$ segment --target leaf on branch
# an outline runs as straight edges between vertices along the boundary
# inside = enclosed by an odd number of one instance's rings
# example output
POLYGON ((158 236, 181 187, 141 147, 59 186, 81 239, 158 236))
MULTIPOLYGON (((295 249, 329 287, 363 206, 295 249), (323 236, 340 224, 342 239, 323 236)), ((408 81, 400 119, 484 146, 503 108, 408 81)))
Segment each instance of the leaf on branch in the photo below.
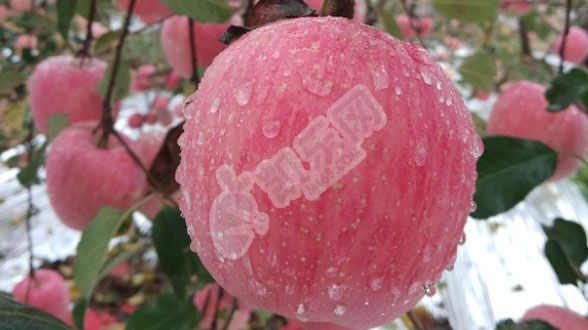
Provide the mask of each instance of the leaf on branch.
POLYGON ((577 223, 558 218, 554 222, 553 226, 543 226, 543 229, 548 238, 545 247, 545 254, 557 275, 560 283, 577 285, 578 281, 586 282, 586 277, 580 272, 580 267, 588 258, 588 247, 586 234, 582 226, 577 223))
POLYGON ((183 127, 184 121, 168 131, 164 141, 149 171, 150 175, 158 180, 159 187, 163 189, 162 193, 168 195, 178 190, 179 189, 179 185, 175 179, 175 172, 180 163, 180 148, 177 142, 183 131, 183 127))
POLYGON ((20 71, 15 68, 9 67, 5 67, 0 73, 0 95, 4 92, 12 89, 24 84, 27 78, 26 74, 20 71))
POLYGON ((548 111, 553 112, 561 111, 576 103, 583 108, 585 112, 588 112, 588 73, 582 69, 574 68, 568 72, 559 75, 551 81, 549 88, 546 91, 545 96, 549 103, 548 111))
POLYGON ((93 220, 84 230, 76 251, 76 257, 73 266, 74 280, 83 298, 89 298, 95 286, 100 279, 101 271, 106 260, 106 256, 109 242, 115 235, 120 227, 127 218, 128 215, 117 209, 107 207, 101 209, 93 220))
POLYGON ((245 27, 232 26, 218 39, 222 42, 228 45, 236 40, 243 35, 250 31, 262 26, 278 20, 292 18, 317 16, 317 13, 302 0, 260 0, 252 8, 245 19, 245 27))
POLYGON ((38 170, 45 163, 46 150, 48 146, 48 142, 45 142, 40 149, 35 151, 32 158, 31 162, 25 167, 21 169, 17 175, 17 178, 20 184, 24 187, 30 187, 40 183, 40 180, 38 176, 38 170))
POLYGON ((511 319, 506 319, 508 320, 503 320, 497 323, 496 330, 558 330, 552 326, 548 323, 541 320, 530 320, 516 323, 511 319))
POLYGON ((228 5, 226 1, 220 0, 200 0, 196 1, 176 0, 162 0, 169 8, 177 14, 187 16, 197 21, 204 23, 221 23, 226 21, 232 17, 236 10, 228 5))
POLYGON ((200 315, 191 300, 168 293, 164 293, 159 296, 155 302, 139 307, 129 318, 126 327, 127 330, 166 330, 170 329, 185 330, 193 330, 200 320, 200 315))
POLYGON ((470 215, 478 219, 484 219, 509 210, 521 201, 536 187, 552 176, 556 167, 557 153, 542 143, 534 141, 501 136, 484 137, 484 152, 477 164, 478 177, 474 199, 477 205, 477 210, 470 215))
POLYGON ((21 304, 11 299, 5 295, 0 295, 0 324, 2 329, 24 329, 47 330, 70 330, 71 328, 60 320, 45 312, 28 305, 21 304))
POLYGON ((484 91, 491 91, 494 85, 494 81, 497 71, 494 57, 487 52, 484 51, 480 51, 465 59, 460 68, 459 71, 464 81, 472 86, 474 89, 484 91))
POLYGON ((493 19, 496 15, 500 4, 499 0, 433 0, 433 4, 436 10, 448 18, 453 19, 457 19, 465 22, 482 23, 489 19, 493 19))
POLYGON ((57 0, 56 6, 57 14, 57 23, 58 29, 61 34, 66 41, 68 40, 70 27, 71 26, 71 22, 76 12, 77 0, 57 0))

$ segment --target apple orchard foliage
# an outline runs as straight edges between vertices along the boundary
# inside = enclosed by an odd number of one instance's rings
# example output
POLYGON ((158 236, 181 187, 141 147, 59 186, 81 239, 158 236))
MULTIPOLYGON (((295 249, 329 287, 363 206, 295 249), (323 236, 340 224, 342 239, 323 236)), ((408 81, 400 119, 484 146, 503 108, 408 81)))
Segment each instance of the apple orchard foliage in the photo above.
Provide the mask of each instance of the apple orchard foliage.
MULTIPOLYGON (((443 270, 452 269, 468 215, 481 220, 514 208, 535 186, 567 177, 577 170, 588 152, 588 74, 584 65, 588 51, 586 7, 573 1, 569 33, 564 47, 565 73, 557 73, 566 7, 562 4, 495 0, 335 2, 287 0, 258 2, 249 12, 244 1, 137 0, 95 1, 88 0, 28 1, 0 1, 0 118, 0 151, 24 143, 28 154, 10 160, 8 165, 22 167, 17 179, 26 187, 45 182, 53 210, 63 223, 82 232, 71 275, 41 268, 14 287, 13 298, 24 305, 0 298, 0 321, 22 328, 37 328, 40 320, 59 330, 72 326, 96 329, 123 322, 127 329, 152 329, 155 323, 171 329, 268 327, 288 329, 364 329, 389 323, 413 307, 425 295, 433 295, 443 270), (487 124, 469 114, 462 95, 483 99, 498 94, 487 124), (132 287, 147 272, 158 280, 139 284, 139 291, 150 293, 130 299, 107 285, 114 278, 132 287), (153 223, 148 232, 131 220, 133 213, 146 215, 153 223), (152 247, 158 256, 157 267, 145 264, 143 256, 152 247), (119 102, 128 96, 145 104, 135 109, 119 102), (554 58, 554 68, 545 62, 542 51, 554 58), (87 39, 86 24, 90 23, 94 39, 87 39), (132 6, 132 25, 124 19, 132 6), (100 301, 114 294, 120 301, 100 301)), ((545 254, 561 283, 581 286, 587 280, 580 267, 588 257, 585 230, 573 221, 558 219, 545 228, 545 254)), ((538 306, 519 321, 506 320, 497 325, 498 330, 532 326, 584 328, 581 317, 556 307, 538 306)), ((586 185, 585 169, 575 176, 586 185)))

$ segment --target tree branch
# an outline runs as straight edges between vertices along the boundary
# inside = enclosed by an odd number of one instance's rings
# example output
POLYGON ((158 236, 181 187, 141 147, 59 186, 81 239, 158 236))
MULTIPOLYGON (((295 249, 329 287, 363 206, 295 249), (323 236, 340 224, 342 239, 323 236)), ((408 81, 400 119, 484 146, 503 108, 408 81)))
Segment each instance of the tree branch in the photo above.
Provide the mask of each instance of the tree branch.
POLYGON ((194 20, 190 18, 188 20, 189 37, 190 53, 191 57, 192 73, 191 81, 198 86, 200 83, 200 78, 198 72, 198 65, 197 54, 195 34, 194 27, 194 20))
POLYGON ((91 0, 90 7, 89 15, 87 20, 86 31, 86 37, 84 41, 83 48, 79 51, 78 55, 83 59, 90 56, 90 48, 93 38, 92 27, 95 19, 97 7, 97 0, 91 0))
POLYGON ((570 27, 570 16, 572 4, 572 0, 566 0, 565 26, 559 51, 560 59, 559 69, 559 73, 563 73, 564 64, 565 48, 570 27))

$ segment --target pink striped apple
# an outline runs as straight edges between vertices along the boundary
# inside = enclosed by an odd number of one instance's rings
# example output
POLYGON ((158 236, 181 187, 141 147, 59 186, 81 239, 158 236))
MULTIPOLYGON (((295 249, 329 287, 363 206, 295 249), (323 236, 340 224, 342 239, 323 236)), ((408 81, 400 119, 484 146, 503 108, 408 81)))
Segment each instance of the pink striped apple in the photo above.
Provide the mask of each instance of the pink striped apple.
POLYGON ((540 141, 559 152, 556 170, 550 181, 554 181, 564 178, 576 170, 582 164, 578 157, 582 157, 588 154, 588 117, 573 105, 567 109, 557 113, 551 113, 547 111, 548 103, 544 96, 546 87, 530 81, 520 81, 509 86, 499 97, 493 108, 487 127, 488 135, 503 135, 540 141))
MULTIPOLYGON (((566 39, 566 42, 564 50, 564 60, 574 63, 581 63, 585 60, 588 55, 588 34, 585 30, 580 27, 572 26, 566 39)), ((554 43, 553 50, 554 53, 559 54, 561 49, 563 40, 563 36, 561 35, 557 37, 554 43)))
POLYGON ((370 26, 343 18, 322 17, 285 20, 264 26, 246 34, 222 52, 208 69, 196 93, 185 105, 185 133, 180 137, 181 161, 176 177, 181 186, 181 207, 192 241, 192 247, 221 286, 241 300, 279 314, 304 321, 332 323, 351 328, 367 328, 383 324, 401 315, 426 294, 431 294, 443 270, 451 265, 471 206, 476 174, 475 163, 482 150, 481 141, 475 132, 470 115, 453 85, 424 49, 398 40, 370 26))

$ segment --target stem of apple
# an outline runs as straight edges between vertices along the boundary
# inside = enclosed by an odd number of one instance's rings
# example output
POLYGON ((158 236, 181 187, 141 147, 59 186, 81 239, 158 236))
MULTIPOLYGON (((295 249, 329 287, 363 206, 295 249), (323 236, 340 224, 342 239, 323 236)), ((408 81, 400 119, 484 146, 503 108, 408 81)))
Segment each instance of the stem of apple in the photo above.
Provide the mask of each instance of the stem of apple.
POLYGON ((400 3, 405 13, 408 17, 411 28, 415 33, 417 39, 420 45, 424 47, 424 43, 421 37, 421 27, 416 24, 414 19, 416 18, 414 12, 414 10, 410 9, 409 8, 406 0, 400 0, 400 3))
POLYGON ((192 70, 192 75, 191 80, 197 87, 200 82, 200 78, 198 72, 198 63, 196 45, 194 26, 194 20, 189 17, 188 22, 189 36, 190 50, 192 70))
POLYGON ((97 4, 97 0, 91 0, 90 5, 89 13, 87 21, 86 30, 86 37, 83 44, 83 48, 79 51, 78 55, 82 57, 82 62, 85 58, 90 57, 90 48, 93 38, 92 26, 94 22, 96 14, 97 4))
POLYGON ((102 135, 98 143, 98 148, 103 148, 107 147, 109 135, 114 132, 114 121, 112 113, 113 109, 112 104, 112 99, 116 80, 122 56, 123 47, 127 36, 129 32, 130 21, 137 0, 131 0, 127 11, 123 27, 123 30, 116 48, 116 50, 108 85, 106 95, 103 101, 103 109, 101 121, 99 127, 102 128, 102 135))
POLYGON ((565 48, 570 27, 570 16, 572 5, 572 0, 566 0, 565 25, 565 26, 559 51, 560 59, 559 69, 559 73, 563 73, 564 65, 565 48))

